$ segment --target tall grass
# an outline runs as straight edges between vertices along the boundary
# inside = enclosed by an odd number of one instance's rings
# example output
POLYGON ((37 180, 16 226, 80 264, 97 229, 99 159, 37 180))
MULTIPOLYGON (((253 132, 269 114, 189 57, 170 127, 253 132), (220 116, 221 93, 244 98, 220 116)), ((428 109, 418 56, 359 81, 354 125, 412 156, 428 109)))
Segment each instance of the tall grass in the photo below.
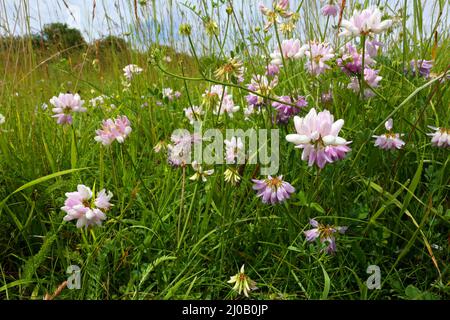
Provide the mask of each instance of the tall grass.
MULTIPOLYGON (((252 189, 251 179, 259 175, 256 166, 247 165, 242 172, 242 182, 236 187, 223 181, 224 166, 215 166, 216 173, 205 184, 188 181, 192 169, 176 169, 169 166, 165 153, 156 153, 152 148, 161 140, 168 141, 174 129, 191 127, 184 116, 183 107, 201 104, 202 94, 214 81, 213 72, 233 53, 243 60, 247 71, 244 83, 249 83, 252 74, 262 74, 277 41, 275 31, 263 32, 264 20, 254 1, 147 1, 146 5, 126 0, 91 2, 83 16, 89 22, 84 34, 87 45, 63 49, 34 45, 31 36, 14 37, 33 33, 46 9, 45 1, 36 6, 28 1, 1 0, 0 6, 3 35, 0 41, 0 112, 7 120, 0 128, 0 295, 3 299, 39 299, 52 292, 67 279, 66 268, 71 265, 80 265, 82 278, 81 290, 62 290, 59 299, 233 299, 237 297, 226 282, 242 264, 260 289, 251 293, 257 299, 449 299, 450 156, 447 149, 432 148, 427 125, 450 127, 449 82, 404 75, 411 59, 434 59, 433 72, 440 76, 449 68, 448 5, 447 1, 346 1, 344 16, 348 18, 356 7, 376 4, 397 19, 397 27, 379 38, 385 46, 376 66, 383 77, 378 96, 365 101, 346 88, 346 77, 336 68, 318 81, 311 81, 301 62, 290 63, 284 68, 277 91, 278 95, 301 94, 307 97, 310 106, 325 108, 320 101, 321 93, 333 88, 334 100, 327 108, 338 118, 346 119, 344 130, 351 139, 353 152, 344 160, 319 171, 301 162, 299 152, 283 141, 280 147, 280 172, 298 191, 288 202, 277 206, 263 205, 252 189), (102 228, 77 230, 73 223, 62 222, 65 193, 76 189, 77 183, 106 188, 114 193, 114 206, 102 228), (76 116, 72 126, 57 126, 49 110, 40 107, 58 92, 79 92, 85 101, 103 94, 109 97, 103 106, 76 116), (349 226, 349 232, 339 239, 337 255, 328 255, 306 242, 303 233, 313 217, 335 224, 349 226), (132 122, 133 132, 124 144, 103 148, 92 139, 102 120, 125 113, 132 122), (373 146, 372 135, 380 133, 388 117, 395 118, 396 131, 405 133, 406 149, 394 152, 382 152, 373 146), (98 39, 98 25, 106 26, 100 31, 124 37, 129 45, 121 51, 112 46, 102 47, 98 39), (144 67, 145 71, 134 80, 130 89, 124 92, 121 80, 123 67, 131 62, 144 67), (381 290, 368 290, 365 284, 368 265, 378 265, 383 273, 381 290), (182 99, 172 102, 162 99, 161 92, 166 86, 182 91, 182 99), (208 37, 203 21, 217 20, 219 33, 208 37), (192 24, 192 38, 181 37, 177 29, 182 22, 192 24), (170 56, 172 61, 154 63, 155 56, 170 56), (232 15, 225 12, 228 5, 234 9, 232 15)), ((278 34, 281 39, 295 37, 304 42, 313 39, 328 40, 337 52, 346 44, 337 34, 337 18, 324 19, 320 14, 319 1, 291 1, 291 6, 301 17, 291 35, 278 34)), ((210 116, 204 121, 206 127, 231 128, 265 128, 274 126, 268 117, 257 117, 248 123, 241 112, 232 120, 210 116)), ((234 85, 229 87, 237 104, 245 106, 245 88, 234 85)), ((69 2, 61 0, 52 12, 64 13, 69 2)), ((279 127, 282 138, 294 130, 291 124, 279 127)))

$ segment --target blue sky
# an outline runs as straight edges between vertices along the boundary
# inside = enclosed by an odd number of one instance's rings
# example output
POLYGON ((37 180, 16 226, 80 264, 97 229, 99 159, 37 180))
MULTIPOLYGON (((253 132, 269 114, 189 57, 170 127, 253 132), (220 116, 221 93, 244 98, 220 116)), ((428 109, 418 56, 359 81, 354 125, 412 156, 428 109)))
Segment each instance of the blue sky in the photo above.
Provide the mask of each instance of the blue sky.
MULTIPOLYGON (((38 32, 44 24, 54 22, 64 22, 73 27, 80 29, 88 42, 109 34, 121 35, 126 34, 134 34, 135 22, 133 0, 2 0, 0 4, 0 19, 1 33, 22 34, 30 28, 32 32, 38 32), (29 16, 30 26, 27 25, 25 11, 29 16)), ((161 32, 159 36, 160 42, 173 45, 180 49, 185 49, 186 44, 181 41, 178 36, 178 27, 181 22, 191 22, 196 21, 198 26, 199 19, 181 4, 188 2, 197 6, 201 6, 201 0, 156 0, 156 16, 161 32)), ((235 8, 242 13, 242 17, 246 21, 245 26, 263 24, 261 15, 257 9, 257 4, 263 2, 269 5, 272 0, 233 0, 235 8)), ((149 0, 149 6, 140 9, 140 20, 146 35, 147 41, 154 40, 156 32, 153 21, 154 11, 149 0)), ((430 29, 433 23, 432 6, 438 1, 422 0, 426 7, 424 14, 425 25, 430 29)), ((197 37, 196 42, 200 47, 206 40, 203 30, 194 30, 193 34, 197 37)), ((391 14, 396 12, 403 2, 398 0, 386 0, 391 9, 391 14)), ((222 5, 218 12, 221 19, 220 24, 224 23, 226 15, 225 10, 226 6, 222 5)), ((309 6, 320 5, 319 0, 304 0, 309 6)), ((444 25, 448 25, 448 4, 444 12, 444 25)), ((297 6, 300 0, 290 0, 291 8, 297 6)), ((210 0, 206 0, 209 4, 210 0)))

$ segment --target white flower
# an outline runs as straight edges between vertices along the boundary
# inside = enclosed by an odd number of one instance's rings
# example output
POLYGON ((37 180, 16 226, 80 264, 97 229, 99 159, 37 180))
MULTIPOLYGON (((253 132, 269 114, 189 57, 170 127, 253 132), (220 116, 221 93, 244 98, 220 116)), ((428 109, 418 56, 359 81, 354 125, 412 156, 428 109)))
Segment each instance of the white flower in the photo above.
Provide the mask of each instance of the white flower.
POLYGON ((135 74, 139 74, 144 70, 138 66, 134 64, 130 64, 123 68, 124 74, 127 80, 131 80, 135 74))
POLYGON ((0 125, 4 124, 6 120, 4 116, 1 114, 0 115, 0 125))
POLYGON ((203 170, 202 166, 196 161, 193 161, 192 166, 192 168, 196 171, 194 175, 191 178, 190 176, 190 180, 195 181, 200 180, 200 179, 204 182, 208 181, 207 180, 206 176, 210 176, 214 173, 214 169, 208 170, 203 170))
POLYGON ((256 283, 252 280, 245 274, 244 265, 242 265, 242 266, 239 273, 235 275, 230 277, 230 280, 228 280, 228 283, 233 284, 234 282, 235 286, 234 284, 233 290, 235 290, 239 294, 243 293, 246 297, 249 297, 249 292, 256 289, 256 283))
POLYGON ((194 124, 194 121, 200 121, 200 116, 204 114, 204 112, 200 106, 191 106, 193 107, 188 107, 184 109, 185 115, 188 119, 190 123, 190 124, 194 124))

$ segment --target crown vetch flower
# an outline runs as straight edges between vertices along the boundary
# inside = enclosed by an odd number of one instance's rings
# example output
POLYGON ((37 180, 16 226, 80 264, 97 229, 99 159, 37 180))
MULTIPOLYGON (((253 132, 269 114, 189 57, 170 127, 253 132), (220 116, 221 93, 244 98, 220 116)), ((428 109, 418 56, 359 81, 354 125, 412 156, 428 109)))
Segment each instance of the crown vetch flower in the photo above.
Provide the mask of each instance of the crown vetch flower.
POLYGON ((279 74, 280 70, 279 66, 275 64, 269 64, 266 69, 266 76, 270 76, 271 77, 275 76, 279 74))
POLYGON ((189 178, 190 180, 194 181, 201 180, 204 182, 208 181, 207 180, 207 176, 211 176, 214 172, 214 169, 207 170, 203 170, 202 166, 196 161, 193 161, 192 166, 195 172, 195 174, 189 178))
POLYGON ((438 128, 439 127, 427 126, 431 129, 436 131, 436 132, 427 134, 427 135, 432 137, 431 142, 433 146, 437 147, 446 148, 450 148, 450 129, 442 127, 438 128))
POLYGON ((428 78, 430 77, 430 73, 433 66, 433 60, 411 60, 410 64, 413 75, 417 74, 416 73, 416 68, 417 70, 419 75, 423 77, 428 78))
MULTIPOLYGON (((382 79, 382 77, 378 75, 379 71, 369 68, 365 68, 364 71, 364 78, 365 82, 369 87, 373 88, 377 88, 379 85, 379 83, 382 79)), ((355 92, 359 93, 360 91, 359 79, 357 77, 353 77, 351 81, 351 83, 349 83, 348 88, 351 89, 355 92)), ((373 91, 369 88, 364 89, 364 96, 367 97, 371 97, 375 95, 373 91)))
POLYGON ((343 118, 335 121, 333 115, 327 110, 317 113, 313 107, 306 116, 301 118, 297 116, 294 117, 294 124, 297 134, 289 134, 285 137, 287 141, 295 144, 297 148, 303 149, 302 156, 302 160, 307 161, 309 166, 316 164, 319 168, 323 168, 327 163, 331 163, 344 158, 346 154, 351 150, 348 146, 352 141, 347 141, 343 138, 338 136, 344 122, 343 118))
POLYGON ((323 73, 327 70, 331 68, 326 62, 334 58, 334 51, 328 43, 320 43, 315 41, 311 41, 310 43, 302 46, 301 51, 308 59, 305 66, 312 75, 319 75, 323 73))
POLYGON ((113 206, 110 201, 113 196, 112 193, 104 189, 100 191, 92 204, 93 193, 91 189, 84 185, 81 184, 77 186, 77 191, 65 193, 67 198, 64 205, 61 209, 67 213, 63 221, 70 221, 76 219, 77 223, 76 224, 77 228, 88 227, 94 225, 101 225, 106 218, 105 212, 113 206))
POLYGON ((282 41, 281 46, 281 54, 278 47, 270 56, 272 59, 270 64, 281 66, 284 60, 293 59, 298 59, 302 57, 304 52, 301 49, 300 40, 296 39, 288 39, 282 41))
POLYGON ((198 121, 200 120, 200 116, 204 114, 204 113, 203 109, 199 106, 194 106, 196 105, 189 107, 188 107, 184 109, 185 115, 188 119, 190 123, 190 124, 194 124, 194 121, 198 121))
POLYGON ((96 130, 96 134, 95 141, 100 142, 105 146, 109 145, 115 140, 119 142, 119 143, 123 143, 132 130, 130 120, 125 116, 118 116, 115 120, 111 119, 103 120, 102 127, 101 129, 96 130))
POLYGON ((257 197, 261 197, 263 203, 275 204, 289 199, 291 194, 295 192, 295 189, 292 185, 285 181, 283 181, 283 176, 273 177, 269 175, 266 179, 262 180, 252 179, 253 183, 254 181, 253 189, 257 191, 257 197))
POLYGON ((375 146, 385 150, 394 149, 401 149, 405 144, 404 140, 399 139, 404 135, 402 134, 396 133, 392 133, 393 125, 393 120, 391 117, 385 124, 385 128, 389 132, 379 136, 375 135, 372 137, 376 138, 375 142, 375 146))
POLYGON ((335 17, 338 14, 339 10, 339 6, 332 4, 325 4, 321 9, 321 14, 324 16, 331 16, 335 17))
POLYGON ((191 149, 192 145, 199 143, 201 141, 201 137, 197 134, 191 134, 188 132, 183 132, 181 133, 176 133, 172 134, 171 138, 172 144, 167 145, 168 159, 169 164, 173 166, 184 166, 188 163, 190 163, 191 157, 191 149))
POLYGON ((125 78, 129 81, 131 81, 134 75, 140 74, 143 70, 143 69, 138 66, 134 64, 130 64, 123 68, 125 78))
POLYGON ((225 140, 224 143, 226 146, 226 157, 227 163, 235 163, 235 159, 238 159, 239 156, 244 147, 242 140, 240 137, 233 137, 229 140, 225 140))
MULTIPOLYGON (((308 104, 306 100, 303 96, 298 96, 294 106, 286 104, 279 102, 273 102, 272 105, 277 111, 277 123, 287 123, 289 119, 300 112, 300 109, 306 107, 308 104)), ((282 96, 277 99, 283 101, 287 103, 293 104, 292 100, 290 96, 282 96)))
POLYGON ((273 89, 277 86, 278 82, 278 78, 275 76, 270 82, 267 77, 262 75, 254 75, 251 80, 251 82, 248 86, 248 89, 262 95, 260 96, 252 93, 246 96, 247 104, 255 106, 259 106, 263 104, 264 100, 263 96, 269 97, 272 93, 273 89))
POLYGON ((235 105, 233 100, 232 95, 228 94, 227 90, 226 90, 225 86, 219 85, 213 85, 210 89, 205 91, 205 92, 202 96, 203 100, 203 104, 209 108, 213 108, 213 113, 217 115, 221 115, 225 113, 231 118, 233 117, 233 113, 237 112, 240 108, 239 106, 235 105))
POLYGON ((249 292, 252 290, 256 289, 256 283, 252 280, 245 274, 245 269, 243 264, 242 266, 239 273, 235 275, 230 277, 230 281, 229 279, 227 283, 234 284, 233 290, 235 290, 239 294, 243 293, 246 297, 249 297, 249 292))
POLYGON ((327 253, 332 254, 336 252, 336 246, 335 235, 337 231, 342 234, 345 233, 348 227, 344 226, 323 225, 316 220, 312 218, 309 223, 314 228, 304 232, 307 241, 312 242, 319 238, 321 243, 329 243, 325 249, 327 253))
POLYGON ((341 27, 345 29, 338 35, 343 36, 372 36, 381 33, 393 25, 393 21, 389 19, 385 20, 382 20, 382 15, 381 11, 377 8, 372 6, 368 8, 361 11, 355 10, 350 20, 343 19, 341 23, 341 27))
MULTIPOLYGON (((355 47, 350 44, 346 44, 346 50, 343 54, 342 57, 337 59, 337 63, 340 68, 347 74, 352 75, 356 74, 360 74, 362 69, 362 54, 359 53, 355 47)), ((376 62, 373 60, 371 55, 367 52, 364 60, 365 67, 373 66, 376 62)))
POLYGON ((58 97, 54 96, 49 102, 55 107, 52 110, 55 115, 51 116, 57 119, 57 124, 72 124, 72 117, 71 113, 78 112, 85 112, 88 110, 83 107, 84 102, 81 98, 79 94, 64 93, 60 93, 58 97))
POLYGON ((383 43, 375 40, 371 40, 373 41, 366 41, 366 46, 365 44, 367 54, 372 58, 376 57, 378 54, 379 49, 383 46, 383 43))

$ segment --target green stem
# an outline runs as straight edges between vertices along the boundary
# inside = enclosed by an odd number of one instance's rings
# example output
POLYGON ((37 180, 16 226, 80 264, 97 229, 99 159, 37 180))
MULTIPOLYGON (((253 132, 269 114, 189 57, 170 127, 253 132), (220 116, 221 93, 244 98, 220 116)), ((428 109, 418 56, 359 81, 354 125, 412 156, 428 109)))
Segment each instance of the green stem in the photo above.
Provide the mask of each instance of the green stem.
POLYGON ((224 86, 232 87, 243 90, 263 98, 267 99, 271 101, 278 102, 287 105, 295 107, 297 106, 293 103, 290 103, 268 96, 262 94, 244 87, 231 83, 227 83, 212 79, 204 77, 202 78, 195 78, 183 76, 178 75, 174 73, 168 71, 163 68, 158 64, 155 65, 165 74, 178 79, 190 81, 204 81, 224 86))
POLYGON ((364 97, 364 88, 365 80, 364 76, 365 64, 365 48, 366 36, 364 35, 361 36, 362 48, 362 60, 361 71, 359 81, 360 79, 360 90, 361 98, 363 101, 364 97))

